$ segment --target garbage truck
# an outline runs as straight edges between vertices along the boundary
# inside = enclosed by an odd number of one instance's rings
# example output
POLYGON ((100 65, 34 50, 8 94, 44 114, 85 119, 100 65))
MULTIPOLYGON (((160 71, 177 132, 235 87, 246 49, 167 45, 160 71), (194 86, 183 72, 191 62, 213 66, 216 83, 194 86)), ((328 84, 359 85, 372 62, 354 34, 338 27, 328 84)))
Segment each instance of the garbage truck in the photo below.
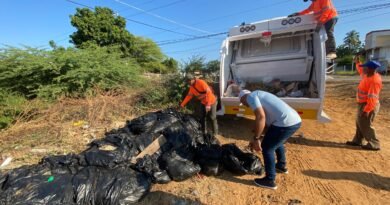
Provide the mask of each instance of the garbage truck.
POLYGON ((329 118, 323 111, 325 92, 325 83, 326 73, 328 65, 326 57, 325 43, 327 39, 325 28, 316 29, 317 25, 313 14, 293 17, 281 17, 247 24, 243 23, 230 29, 227 38, 222 42, 221 50, 219 88, 221 108, 218 113, 220 115, 235 115, 239 116, 248 115, 254 115, 251 109, 240 104, 238 95, 239 89, 260 90, 264 90, 273 93, 297 111, 303 119, 315 119, 321 122, 330 122, 329 118))

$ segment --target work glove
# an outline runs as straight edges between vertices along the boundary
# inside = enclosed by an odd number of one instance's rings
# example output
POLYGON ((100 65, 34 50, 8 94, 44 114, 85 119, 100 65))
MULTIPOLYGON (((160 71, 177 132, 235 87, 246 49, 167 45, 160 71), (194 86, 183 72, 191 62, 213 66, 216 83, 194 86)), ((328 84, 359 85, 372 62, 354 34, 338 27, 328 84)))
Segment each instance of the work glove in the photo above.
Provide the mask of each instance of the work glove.
POLYGON ((295 12, 297 13, 294 13, 287 16, 289 17, 294 17, 299 15, 299 13, 295 12))

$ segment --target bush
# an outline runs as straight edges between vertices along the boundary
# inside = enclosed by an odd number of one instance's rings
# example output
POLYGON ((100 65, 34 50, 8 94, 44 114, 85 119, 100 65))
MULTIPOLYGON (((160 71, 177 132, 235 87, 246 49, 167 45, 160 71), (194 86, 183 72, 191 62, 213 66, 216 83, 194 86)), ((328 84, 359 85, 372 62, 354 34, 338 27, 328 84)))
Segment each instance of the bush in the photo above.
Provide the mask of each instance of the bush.
POLYGON ((19 93, 27 98, 31 99, 37 97, 51 98, 53 99, 61 95, 70 96, 84 96, 92 91, 96 87, 103 90, 109 90, 116 89, 123 85, 130 86, 136 86, 140 84, 140 79, 138 75, 140 69, 135 60, 127 58, 121 58, 121 54, 114 52, 110 52, 109 48, 97 48, 77 49, 72 48, 64 49, 59 49, 52 51, 41 50, 33 48, 26 48, 22 49, 14 48, 8 48, 0 50, 0 88, 4 89, 8 89, 13 92, 19 93))
POLYGON ((182 74, 178 73, 168 74, 162 75, 162 81, 156 82, 146 87, 139 97, 138 104, 139 106, 149 108, 160 108, 172 106, 177 106, 181 101, 186 93, 188 86, 182 74))
POLYGON ((23 110, 23 106, 26 101, 26 99, 20 95, 16 95, 6 91, 2 90, 1 92, 0 90, 0 129, 6 128, 7 127, 14 121, 15 117, 21 114, 23 110))
POLYGON ((350 65, 349 66, 352 64, 353 60, 353 56, 352 55, 349 55, 345 56, 336 60, 337 64, 337 65, 342 66, 346 65, 346 66, 350 65))

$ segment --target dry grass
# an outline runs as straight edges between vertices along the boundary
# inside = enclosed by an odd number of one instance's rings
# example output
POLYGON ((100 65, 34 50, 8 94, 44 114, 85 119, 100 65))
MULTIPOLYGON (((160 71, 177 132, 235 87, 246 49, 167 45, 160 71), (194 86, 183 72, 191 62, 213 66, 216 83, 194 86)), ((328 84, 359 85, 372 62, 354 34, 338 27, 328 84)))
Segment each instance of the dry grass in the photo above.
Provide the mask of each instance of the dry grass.
POLYGON ((76 99, 64 98, 43 110, 38 111, 31 108, 38 107, 32 104, 37 102, 32 102, 26 108, 23 116, 19 116, 14 125, 6 130, 0 132, 0 155, 4 157, 11 156, 15 159, 8 168, 11 168, 26 164, 32 164, 36 163, 44 156, 51 154, 64 154, 72 152, 77 153, 85 149, 87 144, 93 139, 102 137, 105 131, 123 126, 124 123, 133 116, 142 112, 134 108, 132 104, 136 101, 137 91, 126 91, 119 93, 99 93, 94 97, 90 97, 83 99, 76 99))

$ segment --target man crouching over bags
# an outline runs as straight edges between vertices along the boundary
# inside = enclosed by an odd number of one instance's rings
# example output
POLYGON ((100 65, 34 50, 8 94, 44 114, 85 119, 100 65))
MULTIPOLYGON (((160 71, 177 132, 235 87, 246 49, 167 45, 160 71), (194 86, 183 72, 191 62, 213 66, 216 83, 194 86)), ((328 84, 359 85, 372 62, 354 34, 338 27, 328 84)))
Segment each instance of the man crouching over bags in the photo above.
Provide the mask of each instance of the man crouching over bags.
POLYGON ((265 178, 258 178, 254 180, 255 184, 261 187, 272 189, 277 189, 275 181, 276 175, 276 171, 287 174, 285 150, 284 145, 287 139, 293 135, 301 126, 301 119, 298 113, 283 101, 274 95, 270 93, 262 91, 257 91, 251 92, 248 90, 242 90, 239 95, 240 101, 243 105, 250 107, 253 110, 256 117, 255 124, 255 135, 251 144, 254 150, 261 150, 263 155, 266 174, 265 178), (268 128, 262 141, 260 138, 266 125, 268 128), (277 162, 275 165, 275 152, 277 157, 277 162), (261 143, 261 148, 259 147, 261 143))

